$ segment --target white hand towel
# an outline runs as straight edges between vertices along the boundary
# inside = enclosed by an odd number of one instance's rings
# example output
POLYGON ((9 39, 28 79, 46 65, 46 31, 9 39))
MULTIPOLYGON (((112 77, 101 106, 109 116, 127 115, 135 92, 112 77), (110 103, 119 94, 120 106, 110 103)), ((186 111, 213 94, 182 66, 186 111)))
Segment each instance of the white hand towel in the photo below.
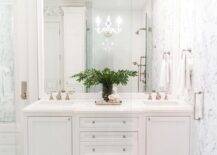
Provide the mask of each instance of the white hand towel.
POLYGON ((165 71, 166 65, 165 59, 162 60, 160 75, 160 84, 159 82, 160 89, 165 89, 166 83, 166 78, 165 74, 166 70, 165 71))
POLYGON ((182 95, 184 93, 185 85, 185 57, 183 56, 180 60, 180 64, 179 62, 177 72, 177 76, 176 81, 177 79, 175 86, 177 90, 176 89, 176 93, 179 95, 182 95))
POLYGON ((176 93, 176 95, 180 96, 182 95, 191 89, 192 83, 192 70, 193 64, 191 56, 191 54, 185 53, 183 53, 178 62, 180 62, 176 65, 178 65, 177 74, 175 76, 175 81, 174 88, 173 88, 176 93))
POLYGON ((188 92, 189 91, 192 89, 192 76, 193 64, 193 60, 192 55, 193 54, 189 53, 187 55, 186 53, 186 58, 185 71, 186 69, 185 76, 185 88, 188 92))
POLYGON ((170 90, 171 76, 171 61, 169 56, 166 60, 166 68, 165 66, 166 74, 166 90, 169 91, 170 90))
POLYGON ((160 77, 160 81, 159 85, 161 90, 164 91, 169 91, 170 87, 171 78, 171 74, 170 71, 171 73, 170 64, 170 58, 168 57, 164 57, 162 61, 161 68, 160 77))

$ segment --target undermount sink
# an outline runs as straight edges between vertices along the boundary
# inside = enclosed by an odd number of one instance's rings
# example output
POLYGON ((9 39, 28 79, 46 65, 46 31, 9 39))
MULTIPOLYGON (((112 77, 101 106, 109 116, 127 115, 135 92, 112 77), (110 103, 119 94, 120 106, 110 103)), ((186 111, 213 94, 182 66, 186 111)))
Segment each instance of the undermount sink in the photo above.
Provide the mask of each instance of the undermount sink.
POLYGON ((65 101, 59 100, 61 101, 55 100, 43 100, 45 101, 40 101, 39 104, 46 105, 55 105, 68 106, 75 104, 74 103, 73 101, 67 101, 63 100, 65 101))
POLYGON ((173 101, 163 100, 151 100, 149 101, 144 101, 145 106, 146 105, 161 106, 174 106, 179 105, 181 104, 177 101, 173 101))
POLYGON ((84 100, 81 99, 77 100, 44 100, 38 101, 38 104, 42 105, 46 105, 47 107, 47 105, 58 106, 68 106, 81 105, 85 103, 94 103, 94 101, 90 100, 84 100))

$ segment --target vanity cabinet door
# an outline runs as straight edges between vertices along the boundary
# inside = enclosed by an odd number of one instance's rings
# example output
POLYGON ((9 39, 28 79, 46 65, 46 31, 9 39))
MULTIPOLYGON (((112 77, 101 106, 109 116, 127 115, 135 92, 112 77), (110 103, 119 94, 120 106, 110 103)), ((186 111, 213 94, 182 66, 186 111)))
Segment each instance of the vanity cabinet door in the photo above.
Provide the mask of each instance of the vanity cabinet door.
POLYGON ((189 155, 190 143, 190 121, 188 117, 149 117, 147 121, 147 155, 189 155))
POLYGON ((28 120, 28 155, 72 155, 72 137, 71 128, 72 124, 71 119, 70 117, 29 117, 28 120))

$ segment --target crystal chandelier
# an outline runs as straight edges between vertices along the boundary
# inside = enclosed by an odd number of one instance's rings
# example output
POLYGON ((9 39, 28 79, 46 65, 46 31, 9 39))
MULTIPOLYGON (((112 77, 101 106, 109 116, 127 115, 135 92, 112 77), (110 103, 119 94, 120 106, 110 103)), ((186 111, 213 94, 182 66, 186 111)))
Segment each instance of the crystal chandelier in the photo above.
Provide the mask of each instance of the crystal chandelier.
POLYGON ((97 33, 102 34, 106 37, 111 37, 113 34, 117 34, 121 32, 122 31, 121 27, 122 21, 122 19, 119 15, 116 19, 116 25, 114 28, 111 20, 111 18, 112 17, 108 16, 104 25, 103 27, 102 25, 102 21, 100 17, 98 16, 95 21, 96 23, 96 29, 97 33))

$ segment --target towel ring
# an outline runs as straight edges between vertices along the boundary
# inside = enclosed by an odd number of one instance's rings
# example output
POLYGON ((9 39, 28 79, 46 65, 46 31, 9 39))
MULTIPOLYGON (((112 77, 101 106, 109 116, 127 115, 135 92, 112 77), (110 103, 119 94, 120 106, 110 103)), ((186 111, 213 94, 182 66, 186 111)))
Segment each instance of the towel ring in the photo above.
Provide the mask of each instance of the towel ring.
POLYGON ((166 59, 168 55, 170 58, 171 53, 169 52, 164 52, 163 55, 163 59, 166 59))
POLYGON ((185 55, 186 57, 187 52, 188 53, 192 55, 192 50, 190 49, 183 49, 182 52, 182 57, 183 59, 185 55))

